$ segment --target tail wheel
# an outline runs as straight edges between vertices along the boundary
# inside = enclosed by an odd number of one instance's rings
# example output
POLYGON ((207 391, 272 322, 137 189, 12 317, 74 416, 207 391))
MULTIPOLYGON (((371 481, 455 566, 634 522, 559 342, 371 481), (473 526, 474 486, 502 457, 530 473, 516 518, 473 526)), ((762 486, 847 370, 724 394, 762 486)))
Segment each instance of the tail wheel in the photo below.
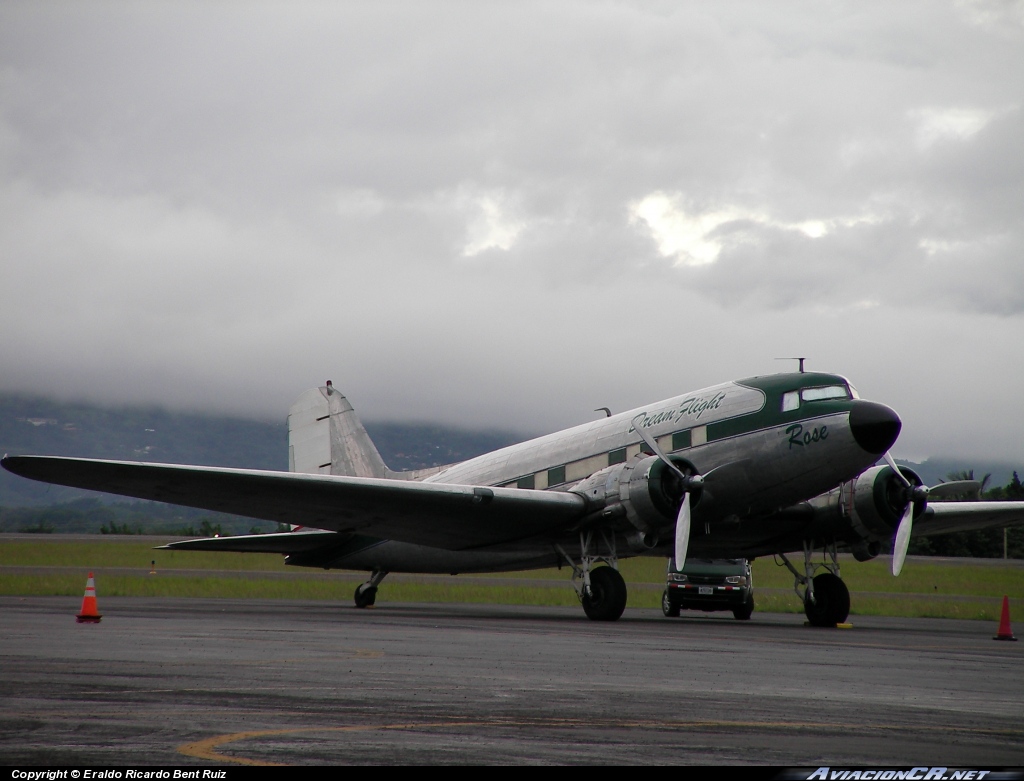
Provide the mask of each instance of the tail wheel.
POLYGON ((624 611, 627 599, 627 590, 625 582, 619 572, 611 567, 601 567, 590 571, 590 594, 584 593, 582 603, 586 615, 592 620, 611 621, 617 620, 624 611))
POLYGON ((366 608, 374 605, 377 592, 377 588, 372 586, 370 587, 365 587, 365 584, 361 584, 356 590, 354 596, 354 603, 357 608, 366 608))
POLYGON ((668 617, 678 617, 680 614, 680 606, 672 602, 669 596, 669 592, 667 589, 663 592, 662 603, 662 610, 664 615, 668 617))
POLYGON ((816 576, 813 581, 815 598, 812 603, 809 593, 805 600, 805 613, 810 624, 814 626, 833 627, 837 624, 845 622, 849 615, 850 603, 849 591, 841 579, 832 573, 825 572, 816 576))

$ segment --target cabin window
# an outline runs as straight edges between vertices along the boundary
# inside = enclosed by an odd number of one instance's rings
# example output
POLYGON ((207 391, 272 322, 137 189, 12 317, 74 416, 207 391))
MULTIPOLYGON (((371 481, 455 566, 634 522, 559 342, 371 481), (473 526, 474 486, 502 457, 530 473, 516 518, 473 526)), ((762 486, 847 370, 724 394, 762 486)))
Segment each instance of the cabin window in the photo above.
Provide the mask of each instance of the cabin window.
POLYGON ((795 410, 799 408, 799 391, 791 391, 783 394, 782 409, 783 412, 795 410))
POLYGON ((691 434, 689 430, 686 431, 677 432, 672 435, 672 449, 673 451, 691 447, 691 434))
POLYGON ((627 460, 626 448, 621 448, 621 449, 610 451, 608 455, 608 462, 609 466, 616 464, 623 463, 627 460))
POLYGON ((560 485, 566 481, 566 470, 564 465, 548 470, 548 486, 560 485))
POLYGON ((534 475, 529 475, 524 477, 519 478, 517 482, 517 488, 529 489, 533 489, 535 486, 535 479, 534 475))

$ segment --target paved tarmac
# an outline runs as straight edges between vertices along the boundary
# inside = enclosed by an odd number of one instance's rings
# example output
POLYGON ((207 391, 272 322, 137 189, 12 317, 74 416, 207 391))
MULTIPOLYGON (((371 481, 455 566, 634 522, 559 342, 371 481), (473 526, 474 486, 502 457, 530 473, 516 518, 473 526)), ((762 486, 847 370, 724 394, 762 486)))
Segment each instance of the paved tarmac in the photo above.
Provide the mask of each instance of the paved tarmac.
POLYGON ((81 766, 194 764, 593 763, 832 765, 1024 766, 1024 643, 996 642, 994 623, 933 619, 853 618, 854 629, 805 628, 801 615, 757 614, 747 623, 723 614, 666 619, 659 612, 629 609, 618 623, 591 623, 577 609, 475 605, 381 604, 371 611, 319 602, 111 598, 100 597, 101 625, 77 625, 74 618, 81 600, 62 597, 1 597, 0 764, 81 766))

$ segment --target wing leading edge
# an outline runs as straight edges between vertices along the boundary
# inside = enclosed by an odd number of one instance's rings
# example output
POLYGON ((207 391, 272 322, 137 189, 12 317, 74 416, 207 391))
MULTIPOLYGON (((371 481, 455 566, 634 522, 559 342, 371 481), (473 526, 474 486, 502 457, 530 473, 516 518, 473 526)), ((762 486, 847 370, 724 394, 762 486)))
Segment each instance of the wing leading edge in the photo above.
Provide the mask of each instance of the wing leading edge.
POLYGON ((450 550, 470 549, 565 531, 586 514, 586 501, 578 494, 533 490, 414 482, 381 478, 366 478, 192 466, 40 456, 10 456, 0 462, 9 472, 40 481, 338 532, 354 532, 450 550))

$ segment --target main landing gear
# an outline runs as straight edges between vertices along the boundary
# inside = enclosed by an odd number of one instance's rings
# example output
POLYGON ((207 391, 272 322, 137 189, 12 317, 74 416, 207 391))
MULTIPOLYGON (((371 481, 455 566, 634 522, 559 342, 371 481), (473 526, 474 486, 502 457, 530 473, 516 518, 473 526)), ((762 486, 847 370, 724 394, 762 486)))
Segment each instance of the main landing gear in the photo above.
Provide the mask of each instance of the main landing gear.
POLYGON ((558 544, 554 547, 573 570, 572 582, 588 619, 603 621, 614 621, 621 617, 627 603, 627 586, 617 569, 617 557, 614 533, 601 532, 600 536, 609 552, 601 554, 599 540, 594 540, 594 531, 580 532, 581 555, 579 565, 558 544), (595 567, 600 561, 609 566, 595 567))
POLYGON ((832 627, 846 622, 850 608, 850 597, 848 589, 840 577, 840 571, 835 544, 824 544, 825 560, 820 564, 814 564, 811 560, 814 551, 812 542, 804 541, 804 575, 798 572, 784 554, 778 554, 787 568, 792 572, 795 578, 794 589, 803 602, 806 616, 811 626, 832 627), (817 568, 826 570, 815 575, 817 568))
POLYGON ((354 595, 354 603, 356 608, 366 608, 374 605, 377 592, 377 588, 388 572, 383 570, 373 570, 370 580, 358 586, 354 595))

